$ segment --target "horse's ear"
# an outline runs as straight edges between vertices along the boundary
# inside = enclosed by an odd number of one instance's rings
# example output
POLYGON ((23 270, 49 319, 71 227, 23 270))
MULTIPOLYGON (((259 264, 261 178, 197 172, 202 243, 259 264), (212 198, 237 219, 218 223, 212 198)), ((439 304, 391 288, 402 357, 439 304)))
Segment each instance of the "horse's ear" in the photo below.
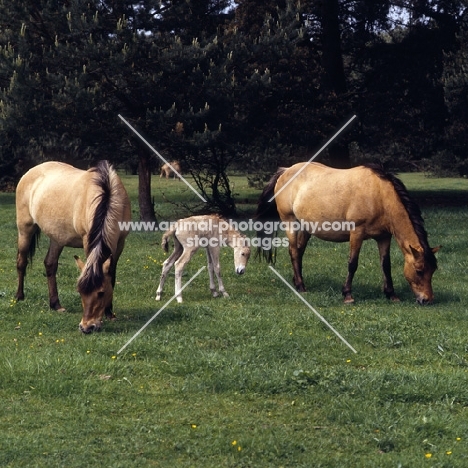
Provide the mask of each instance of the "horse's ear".
POLYGON ((421 257, 424 253, 422 249, 417 249, 409 245, 411 251, 415 259, 417 259, 421 257))
POLYGON ((104 274, 108 274, 112 263, 113 262, 113 258, 112 253, 103 264, 103 270, 104 274))
POLYGON ((434 254, 438 252, 442 247, 441 245, 438 246, 431 249, 434 254))
POLYGON ((74 257, 76 264, 80 270, 81 271, 82 271, 85 265, 81 259, 77 256, 75 255, 74 257))

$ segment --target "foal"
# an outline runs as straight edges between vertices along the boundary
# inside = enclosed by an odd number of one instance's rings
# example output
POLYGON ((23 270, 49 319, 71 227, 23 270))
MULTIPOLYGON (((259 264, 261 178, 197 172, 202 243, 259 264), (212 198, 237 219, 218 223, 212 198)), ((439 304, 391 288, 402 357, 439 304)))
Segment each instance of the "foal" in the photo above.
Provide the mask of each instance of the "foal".
POLYGON ((162 237, 162 247, 167 253, 169 236, 174 238, 174 252, 164 261, 159 285, 156 294, 156 300, 160 300, 164 284, 168 273, 175 263, 175 291, 178 303, 182 303, 181 291, 183 270, 194 254, 201 247, 206 248, 210 283, 210 287, 213 297, 217 297, 218 293, 215 286, 213 273, 216 275, 220 292, 225 297, 229 296, 225 289, 221 278, 219 256, 221 246, 227 245, 234 249, 235 272, 240 275, 244 273, 250 254, 250 249, 247 238, 236 230, 231 228, 226 220, 218 215, 200 215, 178 220, 162 237))
POLYGON ((167 180, 172 175, 174 179, 177 178, 180 180, 181 169, 180 164, 178 161, 175 160, 169 163, 166 163, 161 167, 160 178, 164 176, 167 180))

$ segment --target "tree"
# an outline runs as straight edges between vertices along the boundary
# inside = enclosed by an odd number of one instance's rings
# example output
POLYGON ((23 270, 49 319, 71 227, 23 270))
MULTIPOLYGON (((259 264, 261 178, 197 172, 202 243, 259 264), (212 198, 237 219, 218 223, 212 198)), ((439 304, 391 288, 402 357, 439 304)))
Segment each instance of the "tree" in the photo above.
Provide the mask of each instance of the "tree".
POLYGON ((444 138, 448 115, 442 82, 445 56, 457 48, 455 34, 460 23, 461 2, 409 2, 388 2, 402 9, 404 22, 395 28, 391 23, 396 19, 388 16, 388 25, 376 30, 373 40, 359 48, 360 54, 354 61, 354 75, 359 77, 357 84, 359 89, 358 112, 362 117, 358 141, 361 150, 386 161, 393 166, 408 169, 427 167, 427 160, 436 160, 443 154, 447 155, 447 142, 444 138))
MULTIPOLYGON (((12 133, 12 147, 22 146, 18 141, 26 141, 37 133, 36 146, 66 146, 63 137, 67 135, 83 152, 112 155, 113 160, 126 149, 127 155, 136 149, 138 158, 140 217, 147 220, 155 220, 151 197, 151 173, 155 163, 148 149, 116 125, 117 115, 121 113, 159 142, 164 150, 171 142, 171 130, 177 121, 174 117, 174 103, 178 103, 180 109, 191 104, 189 94, 196 97, 195 81, 186 86, 191 74, 196 75, 197 62, 205 59, 197 39, 186 46, 173 31, 155 30, 161 23, 157 13, 160 3, 153 1, 142 2, 137 7, 131 2, 87 2, 76 0, 60 8, 53 2, 46 2, 41 9, 24 2, 15 6, 16 15, 3 4, 2 18, 15 18, 17 28, 23 19, 25 26, 21 26, 21 40, 4 49, 1 76, 12 85, 3 92, 3 123, 12 133), (155 129, 147 119, 147 115, 155 110, 162 111, 168 118, 155 129), (29 114, 26 109, 29 102, 38 103, 29 114), (44 124, 42 129, 36 124, 40 118, 44 124), (21 126, 12 118, 13 114, 21 121, 21 126), (23 57, 32 57, 25 64, 23 57)), ((164 13, 169 15, 171 6, 180 8, 188 3, 166 5, 164 13)), ((43 157, 49 157, 49 153, 42 151, 43 157)), ((213 7, 213 2, 206 2, 206 6, 213 7)), ((223 2, 216 2, 220 8, 223 2)))
POLYGON ((443 169, 457 172, 461 175, 468 175, 468 156, 466 152, 468 145, 468 30, 468 25, 465 20, 457 37, 459 48, 454 52, 447 54, 445 58, 443 78, 445 103, 448 110, 448 123, 445 136, 445 147, 450 149, 451 154, 441 154, 445 156, 439 163, 443 169))

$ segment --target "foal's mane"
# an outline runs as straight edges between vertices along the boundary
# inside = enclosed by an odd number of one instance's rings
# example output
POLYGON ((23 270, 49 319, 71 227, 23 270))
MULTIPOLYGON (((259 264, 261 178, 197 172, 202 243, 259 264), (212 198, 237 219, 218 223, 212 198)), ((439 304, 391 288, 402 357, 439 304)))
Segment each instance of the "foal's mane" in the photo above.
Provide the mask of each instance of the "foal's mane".
POLYGON ((389 181, 392 185, 397 195, 408 214, 410 220, 421 245, 424 251, 424 258, 429 264, 435 268, 437 267, 437 260, 428 243, 428 236, 424 226, 424 220, 422 217, 421 211, 415 200, 411 197, 402 181, 392 173, 385 171, 381 164, 369 163, 363 165, 372 170, 373 173, 381 179, 389 181))
POLYGON ((94 172, 93 183, 95 187, 88 190, 96 190, 97 194, 94 199, 93 204, 95 207, 91 226, 88 235, 87 260, 82 272, 78 280, 78 291, 84 293, 89 293, 98 288, 102 285, 104 277, 103 268, 103 264, 110 256, 112 252, 110 245, 112 230, 115 229, 115 222, 118 218, 118 210, 120 203, 115 183, 117 175, 109 161, 99 161, 96 167, 89 170, 90 172, 94 172))

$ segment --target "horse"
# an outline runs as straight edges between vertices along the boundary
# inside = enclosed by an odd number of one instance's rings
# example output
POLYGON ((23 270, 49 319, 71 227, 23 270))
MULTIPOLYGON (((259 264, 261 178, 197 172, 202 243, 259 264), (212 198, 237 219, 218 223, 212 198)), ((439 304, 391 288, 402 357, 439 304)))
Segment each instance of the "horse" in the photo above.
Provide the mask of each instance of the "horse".
POLYGON ((79 328, 84 333, 101 330, 103 315, 110 319, 116 318, 112 310, 113 291, 115 284, 117 262, 123 250, 128 230, 120 229, 120 222, 128 222, 131 218, 130 202, 126 191, 119 177, 108 161, 100 161, 97 166, 85 171, 61 162, 49 161, 33 167, 19 181, 16 192, 16 210, 18 234, 18 252, 17 257, 18 289, 16 295, 17 300, 24 300, 24 281, 28 260, 32 262, 41 231, 49 237, 50 243, 44 262, 48 283, 50 307, 57 311, 64 311, 59 299, 56 278, 59 257, 64 247, 83 248, 86 255, 85 263, 78 256, 74 256, 76 264, 81 272, 76 286, 81 298, 83 313, 79 328))
POLYGON ((174 179, 178 177, 180 181, 180 178, 178 174, 181 174, 181 170, 180 163, 175 160, 169 163, 165 163, 161 168, 160 178, 164 176, 168 180, 172 173, 172 175, 174 179))
MULTIPOLYGON (((348 265, 348 273, 342 291, 345 304, 353 303, 352 282, 358 266, 359 253, 364 240, 373 239, 377 241, 384 284, 383 291, 387 298, 393 301, 400 301, 394 290, 391 273, 390 246, 393 236, 404 256, 404 275, 416 297, 417 302, 422 305, 432 303, 434 298, 431 281, 437 266, 435 254, 440 247, 430 248, 420 209, 409 195, 405 186, 399 179, 375 163, 348 169, 336 169, 314 162, 296 164, 288 168, 280 168, 272 177, 262 192, 257 206, 256 217, 257 221, 280 220, 284 226, 289 243, 289 252, 294 274, 293 282, 298 292, 306 291, 302 274, 302 259, 311 235, 330 242, 350 242, 348 265)), ((269 262, 273 261, 272 249, 259 248, 269 262)), ((256 235, 261 238, 273 236, 261 228, 256 235)))
POLYGON ((174 252, 164 261, 159 285, 156 294, 156 301, 161 300, 161 295, 166 278, 173 265, 175 264, 175 291, 177 302, 183 303, 181 291, 183 270, 194 254, 201 246, 206 248, 211 293, 215 298, 219 295, 214 282, 214 273, 218 282, 219 292, 225 297, 230 297, 224 287, 221 276, 219 259, 220 247, 228 245, 234 250, 235 272, 240 275, 244 274, 250 253, 249 241, 245 236, 235 229, 223 218, 218 215, 200 215, 178 220, 172 224, 170 229, 163 234, 161 246, 168 253, 168 241, 171 236, 174 241, 174 252))

